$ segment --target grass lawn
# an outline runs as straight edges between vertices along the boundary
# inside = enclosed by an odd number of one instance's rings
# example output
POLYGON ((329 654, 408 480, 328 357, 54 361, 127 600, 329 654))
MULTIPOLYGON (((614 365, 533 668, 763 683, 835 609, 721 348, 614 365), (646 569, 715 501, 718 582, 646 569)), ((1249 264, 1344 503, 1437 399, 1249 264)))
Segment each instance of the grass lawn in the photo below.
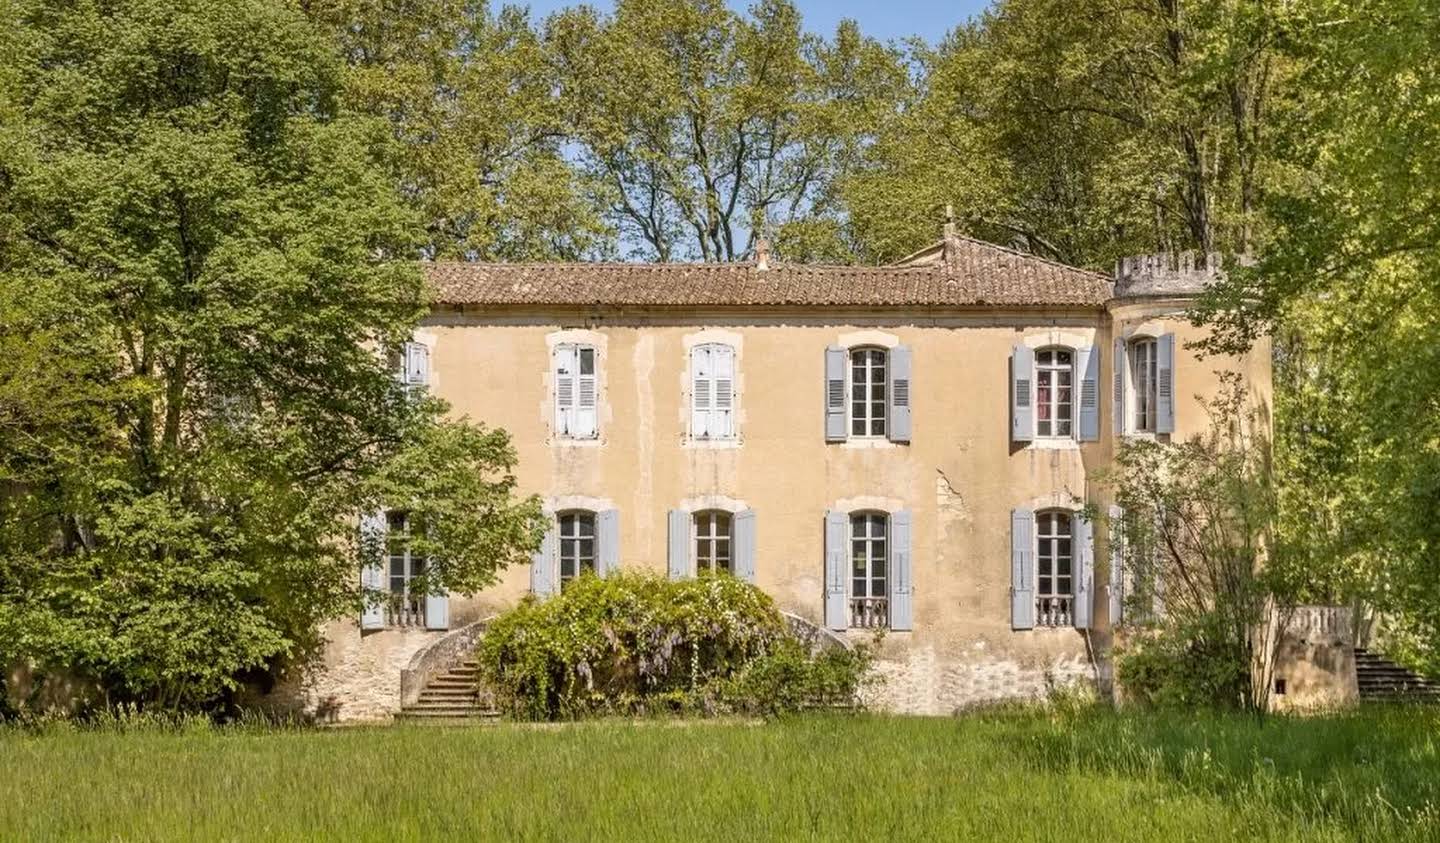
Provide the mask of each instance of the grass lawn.
POLYGON ((1084 712, 1052 715, 1030 712, 957 719, 815 716, 762 724, 714 722, 591 723, 550 727, 402 727, 302 731, 224 730, 156 731, 0 730, 0 838, 122 840, 876 840, 1118 841, 1127 840, 1440 840, 1440 710, 1395 709, 1309 720, 1084 712))

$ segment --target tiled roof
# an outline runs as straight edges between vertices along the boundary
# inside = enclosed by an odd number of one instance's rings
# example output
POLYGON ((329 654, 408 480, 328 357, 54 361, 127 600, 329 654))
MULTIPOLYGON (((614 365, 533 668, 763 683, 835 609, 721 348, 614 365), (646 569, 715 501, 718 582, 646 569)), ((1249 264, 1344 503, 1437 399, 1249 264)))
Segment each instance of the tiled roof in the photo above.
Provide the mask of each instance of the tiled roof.
POLYGON ((1112 296, 1113 284, 1108 277, 970 239, 957 238, 951 258, 922 266, 871 267, 773 263, 763 272, 753 263, 706 264, 550 263, 514 264, 500 263, 432 262, 423 265, 439 305, 760 306, 865 307, 1048 306, 1100 306, 1112 296))

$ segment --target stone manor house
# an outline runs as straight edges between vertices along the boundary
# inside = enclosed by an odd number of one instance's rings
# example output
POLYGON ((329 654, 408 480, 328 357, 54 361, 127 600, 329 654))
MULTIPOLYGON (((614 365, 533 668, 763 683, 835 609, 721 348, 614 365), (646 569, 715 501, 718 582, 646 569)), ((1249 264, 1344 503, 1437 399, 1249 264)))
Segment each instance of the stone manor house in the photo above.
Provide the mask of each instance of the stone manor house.
MULTIPOLYGON (((406 584, 425 564, 403 552, 363 574, 368 585, 392 593, 391 602, 330 626, 324 664, 297 689, 306 706, 340 720, 391 716, 465 659, 486 619, 528 594, 551 595, 584 570, 649 569, 679 578, 718 568, 759 585, 787 612, 841 640, 866 638, 883 626, 880 704, 904 712, 947 713, 970 703, 1043 694, 1053 684, 1108 681, 1111 634, 1120 617, 1127 574, 1109 555, 1108 520, 1081 517, 1111 508, 1100 478, 1124 437, 1179 439, 1204 432, 1221 370, 1239 371, 1256 407, 1268 408, 1271 392, 1270 347, 1263 341, 1242 358, 1199 358, 1187 345, 1202 335, 1182 313, 1219 268, 1215 258, 1170 255, 1128 259, 1109 277, 951 234, 937 244, 887 268, 772 264, 762 247, 755 262, 730 264, 426 264, 437 303, 405 350, 403 379, 436 392, 461 413, 512 433, 522 492, 541 495, 553 526, 529 567, 505 570, 498 586, 474 596, 411 597, 406 584)), ((403 513, 370 522, 403 529, 403 513)))

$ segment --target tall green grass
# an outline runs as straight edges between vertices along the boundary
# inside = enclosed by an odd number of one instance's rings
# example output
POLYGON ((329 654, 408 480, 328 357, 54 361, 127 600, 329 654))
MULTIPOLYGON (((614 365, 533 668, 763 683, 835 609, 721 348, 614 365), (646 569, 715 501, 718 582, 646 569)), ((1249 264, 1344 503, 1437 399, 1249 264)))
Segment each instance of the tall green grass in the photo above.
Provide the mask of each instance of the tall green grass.
POLYGON ((602 722, 550 727, 398 727, 317 731, 207 728, 0 731, 0 838, 119 840, 882 840, 1114 841, 1137 840, 1440 840, 1440 712, 1398 708, 1316 719, 1120 714, 1097 710, 1009 713, 958 719, 813 716, 775 722, 602 722))

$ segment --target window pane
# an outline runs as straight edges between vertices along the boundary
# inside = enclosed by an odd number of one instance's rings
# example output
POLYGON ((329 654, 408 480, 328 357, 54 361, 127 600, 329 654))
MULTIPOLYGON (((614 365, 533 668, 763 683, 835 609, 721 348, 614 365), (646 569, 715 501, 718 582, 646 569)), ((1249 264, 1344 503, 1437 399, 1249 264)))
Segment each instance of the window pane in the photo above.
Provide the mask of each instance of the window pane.
POLYGON ((594 349, 590 348, 581 348, 579 353, 580 359, 580 373, 584 375, 594 374, 594 349))

